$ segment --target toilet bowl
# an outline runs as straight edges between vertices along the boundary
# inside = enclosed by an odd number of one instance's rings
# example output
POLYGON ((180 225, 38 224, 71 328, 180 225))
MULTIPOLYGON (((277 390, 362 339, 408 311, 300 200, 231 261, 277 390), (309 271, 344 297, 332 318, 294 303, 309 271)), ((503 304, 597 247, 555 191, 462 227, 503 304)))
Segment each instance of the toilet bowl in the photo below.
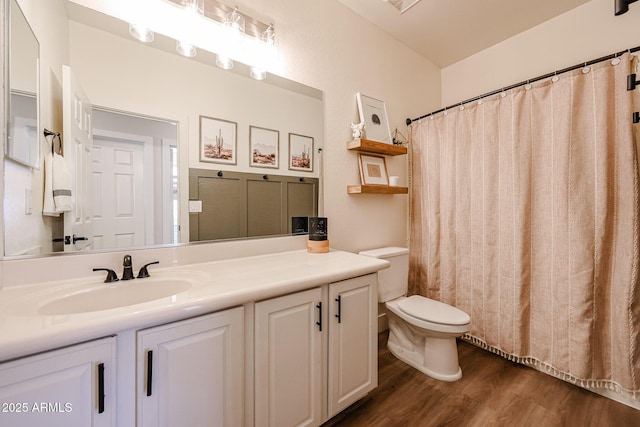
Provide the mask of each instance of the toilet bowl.
POLYGON ((379 302, 385 303, 389 322, 389 332, 388 347, 391 353, 399 359, 429 376, 442 381, 455 381, 461 378, 462 372, 459 366, 456 339, 469 331, 471 318, 467 313, 447 304, 417 295, 406 297, 408 270, 408 250, 404 248, 391 247, 360 252, 361 255, 385 259, 391 263, 390 268, 378 272, 378 290, 379 302))

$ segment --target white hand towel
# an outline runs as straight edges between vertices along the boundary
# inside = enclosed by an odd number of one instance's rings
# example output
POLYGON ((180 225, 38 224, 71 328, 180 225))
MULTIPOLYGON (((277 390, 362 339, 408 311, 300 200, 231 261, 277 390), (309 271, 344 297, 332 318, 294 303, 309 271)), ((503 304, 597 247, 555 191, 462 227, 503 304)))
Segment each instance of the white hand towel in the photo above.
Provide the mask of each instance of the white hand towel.
POLYGON ((56 153, 53 156, 53 197, 55 204, 56 212, 67 212, 72 210, 71 185, 71 180, 68 168, 64 157, 56 153))
POLYGON ((44 193, 43 210, 42 214, 45 216, 53 216, 58 217, 59 213, 55 211, 55 206, 53 194, 53 164, 53 158, 51 153, 47 153, 44 157, 44 193))

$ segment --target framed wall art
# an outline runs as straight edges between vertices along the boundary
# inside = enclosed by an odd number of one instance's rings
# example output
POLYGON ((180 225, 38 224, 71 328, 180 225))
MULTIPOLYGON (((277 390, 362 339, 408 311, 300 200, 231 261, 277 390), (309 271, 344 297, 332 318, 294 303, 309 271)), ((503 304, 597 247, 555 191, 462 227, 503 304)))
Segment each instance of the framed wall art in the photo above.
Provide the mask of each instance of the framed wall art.
POLYGON ((258 167, 279 168, 279 131, 254 126, 250 126, 250 167, 258 167))
POLYGON ((200 161, 214 163, 233 164, 237 164, 236 148, 237 144, 237 123, 221 119, 213 118, 204 116, 200 116, 200 161))
POLYGON ((364 123, 364 131, 366 139, 383 143, 392 144, 391 132, 389 127, 385 103, 384 102, 357 92, 356 96, 360 121, 364 123))
POLYGON ((359 160, 361 180, 361 185, 379 185, 388 186, 389 182, 385 158, 381 156, 363 154, 359 154, 359 160))
POLYGON ((291 133, 289 133, 289 169, 293 170, 309 172, 313 172, 313 148, 314 140, 312 137, 291 133))

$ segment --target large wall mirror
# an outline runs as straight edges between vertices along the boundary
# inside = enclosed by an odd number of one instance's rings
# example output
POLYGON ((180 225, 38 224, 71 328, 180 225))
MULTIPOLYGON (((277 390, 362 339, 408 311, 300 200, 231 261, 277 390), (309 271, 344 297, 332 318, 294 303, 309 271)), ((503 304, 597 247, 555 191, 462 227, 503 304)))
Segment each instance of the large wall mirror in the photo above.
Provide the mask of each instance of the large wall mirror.
MULTIPOLYGON (((217 68, 214 53, 199 50, 196 58, 187 58, 176 53, 176 41, 157 32, 152 43, 142 43, 130 37, 128 23, 81 5, 82 1, 54 0, 43 5, 37 0, 4 0, 19 3, 25 11, 27 25, 31 23, 40 44, 40 74, 48 79, 33 93, 41 99, 42 113, 52 124, 44 124, 62 135, 62 142, 51 147, 51 139, 41 142, 43 152, 62 155, 73 183, 68 211, 58 215, 43 215, 46 168, 13 171, 6 167, 4 185, 5 257, 97 250, 114 250, 220 239, 262 237, 299 232, 300 218, 321 213, 319 185, 320 152, 323 142, 323 94, 319 90, 270 74, 263 82, 249 78, 249 67, 238 62, 230 72, 217 68), (255 161, 255 151, 275 149, 276 164, 262 164, 255 161)), ((20 50, 21 37, 11 44, 11 51, 20 50)))

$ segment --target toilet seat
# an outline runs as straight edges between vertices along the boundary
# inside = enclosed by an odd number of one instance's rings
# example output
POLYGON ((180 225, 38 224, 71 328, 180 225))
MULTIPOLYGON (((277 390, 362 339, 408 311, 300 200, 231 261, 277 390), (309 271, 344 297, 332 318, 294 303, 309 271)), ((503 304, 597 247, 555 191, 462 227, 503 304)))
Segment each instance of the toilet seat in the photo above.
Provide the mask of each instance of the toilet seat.
POLYGON ((417 295, 414 295, 398 301, 397 307, 408 315, 421 320, 442 325, 465 325, 469 324, 471 320, 469 315, 463 311, 447 304, 417 295))

